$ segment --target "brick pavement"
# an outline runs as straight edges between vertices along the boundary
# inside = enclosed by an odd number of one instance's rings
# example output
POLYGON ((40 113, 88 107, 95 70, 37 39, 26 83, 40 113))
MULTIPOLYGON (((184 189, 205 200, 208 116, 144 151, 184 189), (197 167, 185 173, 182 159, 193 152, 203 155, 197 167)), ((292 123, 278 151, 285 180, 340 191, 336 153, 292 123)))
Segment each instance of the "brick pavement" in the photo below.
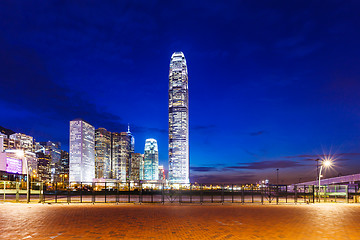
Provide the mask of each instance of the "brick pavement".
POLYGON ((281 205, 189 205, 170 205, 100 204, 75 204, 71 205, 55 204, 20 204, 6 203, 0 205, 0 239, 307 239, 360 239, 360 205, 350 204, 281 205))

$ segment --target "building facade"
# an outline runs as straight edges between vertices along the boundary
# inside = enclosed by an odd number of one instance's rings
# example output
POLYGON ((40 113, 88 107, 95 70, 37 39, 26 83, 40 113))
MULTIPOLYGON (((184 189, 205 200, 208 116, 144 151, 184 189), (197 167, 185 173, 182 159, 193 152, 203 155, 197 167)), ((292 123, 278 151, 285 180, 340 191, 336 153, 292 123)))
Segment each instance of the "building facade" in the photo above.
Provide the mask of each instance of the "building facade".
POLYGON ((46 154, 41 151, 40 151, 36 153, 36 155, 38 159, 37 170, 38 180, 41 181, 50 181, 51 179, 51 170, 50 166, 51 160, 51 156, 46 154))
POLYGON ((130 162, 131 144, 131 140, 129 135, 125 132, 120 132, 122 133, 112 133, 112 178, 118 180, 122 182, 126 182, 129 178, 129 174, 131 170, 130 162))
POLYGON ((74 120, 70 122, 70 149, 69 172, 69 178, 70 182, 92 182, 95 177, 95 128, 88 123, 82 120, 74 120))
POLYGON ((188 98, 188 75, 186 59, 182 52, 176 52, 171 56, 169 75, 169 150, 169 181, 172 183, 182 183, 184 184, 189 183, 189 121, 188 98))
POLYGON ((39 142, 39 144, 42 148, 39 149, 41 150, 36 149, 40 147, 38 146, 37 142, 36 145, 35 149, 37 152, 42 151, 44 154, 52 156, 51 157, 51 163, 55 164, 59 164, 60 163, 61 155, 61 144, 60 142, 56 142, 48 141, 46 142, 39 142))
POLYGON ((51 182, 57 182, 61 181, 59 174, 60 163, 61 157, 61 144, 62 143, 58 142, 46 141, 48 142, 43 142, 35 143, 34 148, 35 152, 37 153, 41 152, 48 156, 50 156, 50 165, 51 179, 50 177, 51 182))
POLYGON ((141 165, 143 165, 144 158, 143 154, 139 153, 131 153, 131 166, 130 177, 130 181, 138 181, 142 179, 139 177, 143 175, 141 174, 140 173, 141 169, 141 165))
POLYGON ((33 137, 25 134, 19 133, 15 133, 11 135, 10 134, 9 138, 16 141, 17 139, 20 143, 20 148, 21 148, 26 151, 30 152, 34 152, 33 139, 33 137))
POLYGON ((130 139, 130 152, 133 153, 135 152, 135 138, 130 131, 130 125, 128 125, 128 129, 127 134, 129 135, 130 139))
POLYGON ((159 175, 158 170, 159 163, 158 156, 158 147, 157 142, 156 140, 151 138, 152 139, 146 139, 144 153, 144 180, 158 180, 159 175))
POLYGON ((159 165, 158 170, 159 168, 158 172, 159 170, 159 176, 158 180, 166 180, 165 170, 163 165, 159 165))
POLYGON ((4 134, 0 134, 0 150, 2 151, 8 149, 21 149, 21 144, 20 140, 17 140, 8 138, 8 136, 4 134))
POLYGON ((59 171, 60 169, 59 175, 62 180, 66 182, 70 181, 69 180, 69 153, 67 151, 61 150, 61 155, 60 166, 59 171))
POLYGON ((104 128, 100 128, 95 130, 95 178, 100 179, 100 178, 109 179, 111 178, 111 145, 111 132, 108 131, 104 128))

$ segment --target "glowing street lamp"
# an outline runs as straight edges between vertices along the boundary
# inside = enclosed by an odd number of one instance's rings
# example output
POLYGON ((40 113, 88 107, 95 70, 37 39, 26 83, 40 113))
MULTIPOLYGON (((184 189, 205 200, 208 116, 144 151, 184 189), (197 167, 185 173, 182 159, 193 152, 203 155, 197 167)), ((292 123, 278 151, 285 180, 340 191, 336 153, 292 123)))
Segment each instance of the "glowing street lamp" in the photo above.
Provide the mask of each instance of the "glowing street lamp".
POLYGON ((24 160, 25 155, 25 151, 21 149, 21 150, 19 149, 18 151, 17 149, 15 153, 18 158, 22 160, 26 164, 27 184, 27 203, 31 202, 30 201, 30 188, 29 184, 30 186, 29 175, 29 167, 28 160, 29 159, 25 158, 25 161, 24 160))
POLYGON ((320 186, 321 180, 321 174, 323 167, 327 168, 331 166, 332 165, 332 161, 330 159, 326 158, 322 161, 321 167, 320 165, 319 180, 319 189, 320 191, 320 187, 321 185, 320 186))

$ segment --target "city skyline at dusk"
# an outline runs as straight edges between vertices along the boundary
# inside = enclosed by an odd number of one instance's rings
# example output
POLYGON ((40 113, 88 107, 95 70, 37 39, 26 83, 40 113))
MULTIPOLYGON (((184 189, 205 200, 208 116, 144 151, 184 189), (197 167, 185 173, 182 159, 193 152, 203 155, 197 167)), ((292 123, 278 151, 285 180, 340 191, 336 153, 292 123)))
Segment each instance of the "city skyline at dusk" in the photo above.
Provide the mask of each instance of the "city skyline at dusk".
POLYGON ((280 183, 316 180, 316 159, 330 155, 334 158, 334 166, 324 173, 324 177, 360 173, 360 101, 357 95, 360 89, 359 54, 359 2, 351 1, 346 4, 335 1, 301 1, 285 2, 250 1, 225 3, 213 1, 197 1, 191 4, 156 1, 149 3, 112 3, 110 8, 106 3, 56 2, 8 2, 0 2, 0 45, 1 83, 0 106, 2 110, 0 126, 33 136, 37 141, 60 141, 64 150, 69 150, 69 121, 78 118, 86 120, 97 129, 101 127, 113 132, 126 132, 129 123, 136 141, 135 152, 143 153, 146 139, 153 138, 157 140, 159 164, 168 167, 168 111, 169 63, 172 53, 182 51, 186 57, 189 80, 189 122, 190 182, 254 182, 265 179, 276 180, 276 169, 279 169, 280 183))

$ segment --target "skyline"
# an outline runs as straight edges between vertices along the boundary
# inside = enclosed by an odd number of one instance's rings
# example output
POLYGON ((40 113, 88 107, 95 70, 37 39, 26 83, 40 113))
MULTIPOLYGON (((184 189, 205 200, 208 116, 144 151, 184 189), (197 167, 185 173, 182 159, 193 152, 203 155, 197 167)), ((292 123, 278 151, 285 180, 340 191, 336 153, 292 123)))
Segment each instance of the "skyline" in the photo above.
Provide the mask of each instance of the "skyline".
POLYGON ((126 132, 128 122, 136 139, 135 152, 142 152, 146 138, 157 138, 159 147, 159 163, 167 167, 167 97, 169 57, 175 51, 183 51, 189 64, 190 114, 190 150, 191 182, 215 181, 251 182, 267 178, 274 180, 276 176, 275 169, 280 168, 280 179, 287 182, 316 179, 316 165, 314 159, 323 154, 337 154, 337 160, 332 172, 324 173, 334 175, 360 172, 360 125, 358 91, 360 87, 358 66, 359 62, 359 3, 329 1, 325 7, 322 2, 288 2, 268 3, 264 1, 221 4, 200 2, 167 4, 161 2, 143 3, 86 4, 65 2, 44 4, 8 2, 0 3, 0 30, 4 33, 0 40, 1 87, 0 104, 3 113, 0 126, 31 135, 39 141, 60 141, 64 149, 68 150, 68 121, 80 117, 89 122, 96 128, 103 127, 110 131, 126 132), (185 11, 188 18, 180 18, 185 11))
POLYGON ((189 183, 189 100, 188 77, 188 73, 186 59, 182 52, 174 52, 171 57, 169 72, 169 114, 168 119, 169 117, 169 143, 168 147, 169 165, 169 181, 173 183, 189 183))

